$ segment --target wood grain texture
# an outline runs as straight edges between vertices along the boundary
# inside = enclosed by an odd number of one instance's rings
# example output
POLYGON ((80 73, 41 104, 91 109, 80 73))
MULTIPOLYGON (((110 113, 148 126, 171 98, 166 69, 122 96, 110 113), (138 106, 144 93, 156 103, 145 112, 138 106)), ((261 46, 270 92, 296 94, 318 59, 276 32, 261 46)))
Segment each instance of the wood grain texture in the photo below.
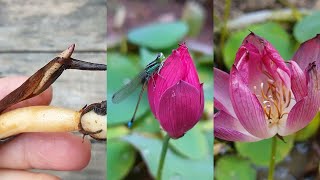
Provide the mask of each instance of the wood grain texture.
MULTIPOLYGON (((77 44, 72 58, 99 63, 106 63, 106 37, 106 0, 71 0, 67 1, 61 0, 51 0, 47 1, 37 0, 28 0, 24 1, 16 0, 0 0, 0 76, 12 76, 21 75, 30 76, 40 68, 46 64, 63 50, 73 43, 77 44)), ((74 109, 81 109, 84 105, 102 101, 106 99, 106 72, 81 71, 77 70, 66 70, 53 85, 54 92, 52 105, 74 109)), ((63 179, 72 180, 102 180, 106 179, 106 150, 105 142, 92 141, 92 157, 90 163, 85 169, 80 172, 48 172, 58 176, 63 179)))
POLYGON ((79 50, 103 50, 106 46, 105 40, 106 34, 106 0, 67 0, 50 0, 46 1, 36 0, 27 0, 23 1, 19 0, 0 0, 0 35, 0 50, 58 50, 66 48, 66 44, 75 43, 79 48, 75 48, 79 50))

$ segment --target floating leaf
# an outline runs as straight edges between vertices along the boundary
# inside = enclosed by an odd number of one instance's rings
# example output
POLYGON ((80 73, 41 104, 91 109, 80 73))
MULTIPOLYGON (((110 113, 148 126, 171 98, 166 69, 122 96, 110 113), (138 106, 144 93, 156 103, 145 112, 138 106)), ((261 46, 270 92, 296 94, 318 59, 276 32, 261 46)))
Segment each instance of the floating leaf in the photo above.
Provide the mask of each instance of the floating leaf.
POLYGON ((160 127, 159 122, 155 119, 151 113, 149 115, 143 118, 142 118, 135 122, 135 127, 132 129, 136 132, 142 132, 155 133, 159 133, 160 131, 160 127))
POLYGON ((170 144, 171 144, 173 149, 190 159, 202 159, 209 155, 209 150, 211 151, 208 146, 207 140, 205 135, 201 130, 199 124, 197 124, 197 125, 187 132, 186 133, 182 138, 175 140, 170 140, 170 144))
POLYGON ((293 31, 294 37, 301 43, 316 36, 316 35, 320 33, 319 28, 320 30, 320 22, 319 20, 320 16, 320 12, 317 12, 303 18, 302 20, 295 24, 293 31))
POLYGON ((276 23, 271 22, 267 22, 269 23, 254 25, 248 27, 244 30, 239 31, 232 34, 226 43, 225 47, 223 50, 224 64, 225 62, 226 67, 231 68, 234 62, 235 57, 236 53, 240 46, 243 40, 250 32, 251 31, 269 41, 278 51, 282 57, 286 60, 288 60, 292 58, 294 51, 294 44, 291 39, 289 35, 285 30, 283 27, 276 23))
MULTIPOLYGON (((163 172, 162 179, 175 179, 192 180, 196 179, 207 180, 213 180, 213 157, 209 156, 204 159, 200 160, 194 160, 186 159, 176 154, 170 149, 168 149, 166 156, 163 172)), ((137 148, 142 156, 148 167, 150 173, 155 177, 158 167, 160 155, 160 152, 162 148, 162 141, 158 139, 149 137, 145 137, 141 135, 137 134, 133 134, 124 138, 124 139, 133 145, 137 148)))
MULTIPOLYGON (((210 153, 212 153, 212 145, 214 144, 213 129, 214 128, 213 125, 213 119, 206 121, 201 121, 197 124, 199 124, 201 128, 201 130, 204 134, 205 135, 207 140, 207 144, 208 144, 210 149, 209 150, 210 153)), ((211 100, 211 104, 213 104, 212 102, 211 100)), ((210 103, 209 101, 208 103, 210 103)))
POLYGON ((129 143, 118 140, 110 139, 108 140, 107 153, 107 167, 108 165, 107 178, 109 180, 118 180, 122 179, 128 174, 134 163, 135 159, 135 150, 129 143))
POLYGON ((240 179, 251 180, 255 180, 257 175, 255 169, 254 169, 249 161, 239 157, 233 156, 222 156, 217 162, 215 168, 215 176, 217 180, 240 179))
POLYGON ((188 29, 187 25, 183 22, 171 22, 169 23, 156 23, 148 24, 148 25, 133 29, 128 33, 128 40, 132 43, 136 44, 136 45, 153 49, 164 49, 175 46, 177 44, 178 44, 187 33, 188 29))
POLYGON ((113 138, 118 138, 126 135, 130 132, 128 128, 124 126, 117 126, 113 127, 108 127, 107 136, 109 140, 113 138))
MULTIPOLYGON (((268 139, 266 139, 261 141, 255 142, 237 142, 235 143, 237 151, 238 151, 241 156, 245 157, 250 159, 254 164, 262 166, 268 166, 270 161, 271 152, 272 144, 272 138, 268 139)), ((277 139, 276 155, 276 163, 279 162, 285 158, 293 147, 294 137, 292 136, 288 136, 284 137, 285 141, 286 142, 284 142, 279 139, 277 139)))

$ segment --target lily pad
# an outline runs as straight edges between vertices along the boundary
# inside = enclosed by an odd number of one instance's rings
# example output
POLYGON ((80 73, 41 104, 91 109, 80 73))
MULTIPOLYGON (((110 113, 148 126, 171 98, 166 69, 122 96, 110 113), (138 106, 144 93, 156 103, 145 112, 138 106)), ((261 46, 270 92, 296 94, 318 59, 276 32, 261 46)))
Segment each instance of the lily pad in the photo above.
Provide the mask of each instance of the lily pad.
POLYGON ((320 33, 319 28, 320 30, 320 22, 319 20, 320 16, 320 12, 317 12, 305 17, 302 20, 295 24, 293 31, 293 34, 296 39, 301 43, 316 36, 316 35, 320 33))
MULTIPOLYGON (((203 121, 198 123, 201 127, 201 131, 203 132, 206 137, 207 141, 207 145, 208 144, 210 149, 209 152, 212 153, 212 147, 213 149, 212 145, 213 145, 215 140, 214 139, 213 130, 214 132, 213 127, 214 129, 213 124, 213 119, 205 121, 203 121)), ((213 104, 212 101, 211 103, 213 104)))
POLYGON ((128 128, 124 126, 115 126, 113 127, 108 128, 107 135, 108 139, 117 138, 127 135, 130 132, 128 128))
POLYGON ((270 22, 262 24, 254 25, 248 27, 244 30, 243 30, 233 33, 227 41, 225 47, 223 51, 224 62, 227 68, 231 68, 234 62, 236 54, 241 44, 244 39, 250 32, 251 31, 269 41, 278 51, 284 60, 288 60, 292 58, 294 51, 294 44, 291 39, 289 35, 285 30, 283 27, 276 23, 270 22))
POLYGON ((180 42, 185 35, 186 35, 188 31, 188 27, 184 22, 178 21, 180 22, 160 23, 154 23, 133 29, 128 33, 128 39, 130 42, 139 46, 145 47, 153 49, 165 49, 171 47, 172 47, 180 42))
POLYGON ((118 180, 122 179, 129 173, 131 168, 133 167, 135 159, 135 150, 129 143, 118 140, 110 139, 112 140, 108 140, 107 153, 107 167, 108 165, 107 178, 109 180, 118 180))
MULTIPOLYGON (((127 123, 131 118, 133 114, 138 98, 141 87, 142 86, 138 87, 136 91, 130 95, 126 99, 121 102, 117 104, 112 103, 111 98, 112 100, 112 95, 120 89, 127 83, 136 76, 139 72, 139 66, 135 65, 133 58, 130 55, 130 57, 115 53, 108 53, 107 57, 108 61, 108 73, 107 80, 108 82, 107 89, 108 109, 107 107, 108 115, 108 125, 113 125, 127 123)), ((148 110, 149 106, 147 101, 146 92, 145 92, 141 101, 139 107, 136 117, 137 119, 148 110)))
MULTIPOLYGON (((163 179, 175 179, 192 180, 196 179, 207 180, 213 180, 213 157, 209 156, 204 159, 200 160, 196 160, 186 159, 176 154, 170 149, 168 149, 165 160, 164 164, 163 175, 162 174, 163 179)), ((133 134, 129 136, 123 138, 137 148, 142 156, 148 167, 150 173, 155 177, 158 167, 161 149, 162 149, 162 141, 156 138, 148 137, 143 136, 138 134, 133 134)))
POLYGON ((135 122, 136 126, 132 129, 136 132, 140 132, 155 133, 159 133, 160 131, 160 126, 158 121, 153 117, 152 113, 151 113, 145 117, 142 118, 135 122))
POLYGON ((184 156, 185 156, 190 159, 202 159, 209 155, 209 150, 212 151, 209 148, 205 134, 202 132, 198 123, 197 125, 187 132, 186 133, 183 137, 176 140, 170 140, 170 144, 173 146, 171 147, 184 156))
MULTIPOLYGON (((270 161, 272 144, 272 138, 268 139, 266 139, 261 141, 255 142, 237 142, 235 143, 237 151, 238 151, 240 155, 249 159, 253 163, 260 166, 268 166, 270 161)), ((291 150, 293 146, 294 138, 293 136, 286 136, 285 138, 284 136, 285 142, 279 139, 277 139, 276 155, 276 163, 280 162, 281 161, 288 155, 291 150)))
POLYGON ((250 162, 250 161, 244 159, 236 156, 222 156, 217 162, 215 168, 215 176, 217 180, 237 179, 254 180, 255 180, 257 175, 255 170, 252 166, 250 162))

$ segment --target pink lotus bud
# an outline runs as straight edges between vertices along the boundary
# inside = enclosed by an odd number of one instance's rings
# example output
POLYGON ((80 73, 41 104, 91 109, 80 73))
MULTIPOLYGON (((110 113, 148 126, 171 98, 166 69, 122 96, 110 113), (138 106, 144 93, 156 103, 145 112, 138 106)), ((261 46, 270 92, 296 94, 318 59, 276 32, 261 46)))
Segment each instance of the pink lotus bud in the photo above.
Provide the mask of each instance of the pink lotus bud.
POLYGON ((158 120, 163 129, 171 136, 169 137, 176 139, 181 137, 199 121, 203 112, 204 105, 204 101, 202 84, 200 84, 197 72, 187 48, 185 44, 181 44, 177 50, 173 50, 172 54, 167 58, 159 73, 154 75, 150 80, 148 84, 148 98, 151 109, 153 113, 158 120))

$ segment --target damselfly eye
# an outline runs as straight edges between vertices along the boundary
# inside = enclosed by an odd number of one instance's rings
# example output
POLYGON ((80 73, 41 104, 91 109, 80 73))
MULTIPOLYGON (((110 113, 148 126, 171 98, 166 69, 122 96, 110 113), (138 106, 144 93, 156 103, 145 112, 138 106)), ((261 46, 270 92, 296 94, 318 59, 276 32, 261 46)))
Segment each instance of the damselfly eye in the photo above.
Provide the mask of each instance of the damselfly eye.
POLYGON ((164 56, 162 52, 160 52, 159 54, 158 52, 157 58, 159 58, 163 56, 164 56))
POLYGON ((165 57, 163 53, 161 51, 159 54, 158 52, 157 59, 162 59, 160 60, 165 59, 165 57))

